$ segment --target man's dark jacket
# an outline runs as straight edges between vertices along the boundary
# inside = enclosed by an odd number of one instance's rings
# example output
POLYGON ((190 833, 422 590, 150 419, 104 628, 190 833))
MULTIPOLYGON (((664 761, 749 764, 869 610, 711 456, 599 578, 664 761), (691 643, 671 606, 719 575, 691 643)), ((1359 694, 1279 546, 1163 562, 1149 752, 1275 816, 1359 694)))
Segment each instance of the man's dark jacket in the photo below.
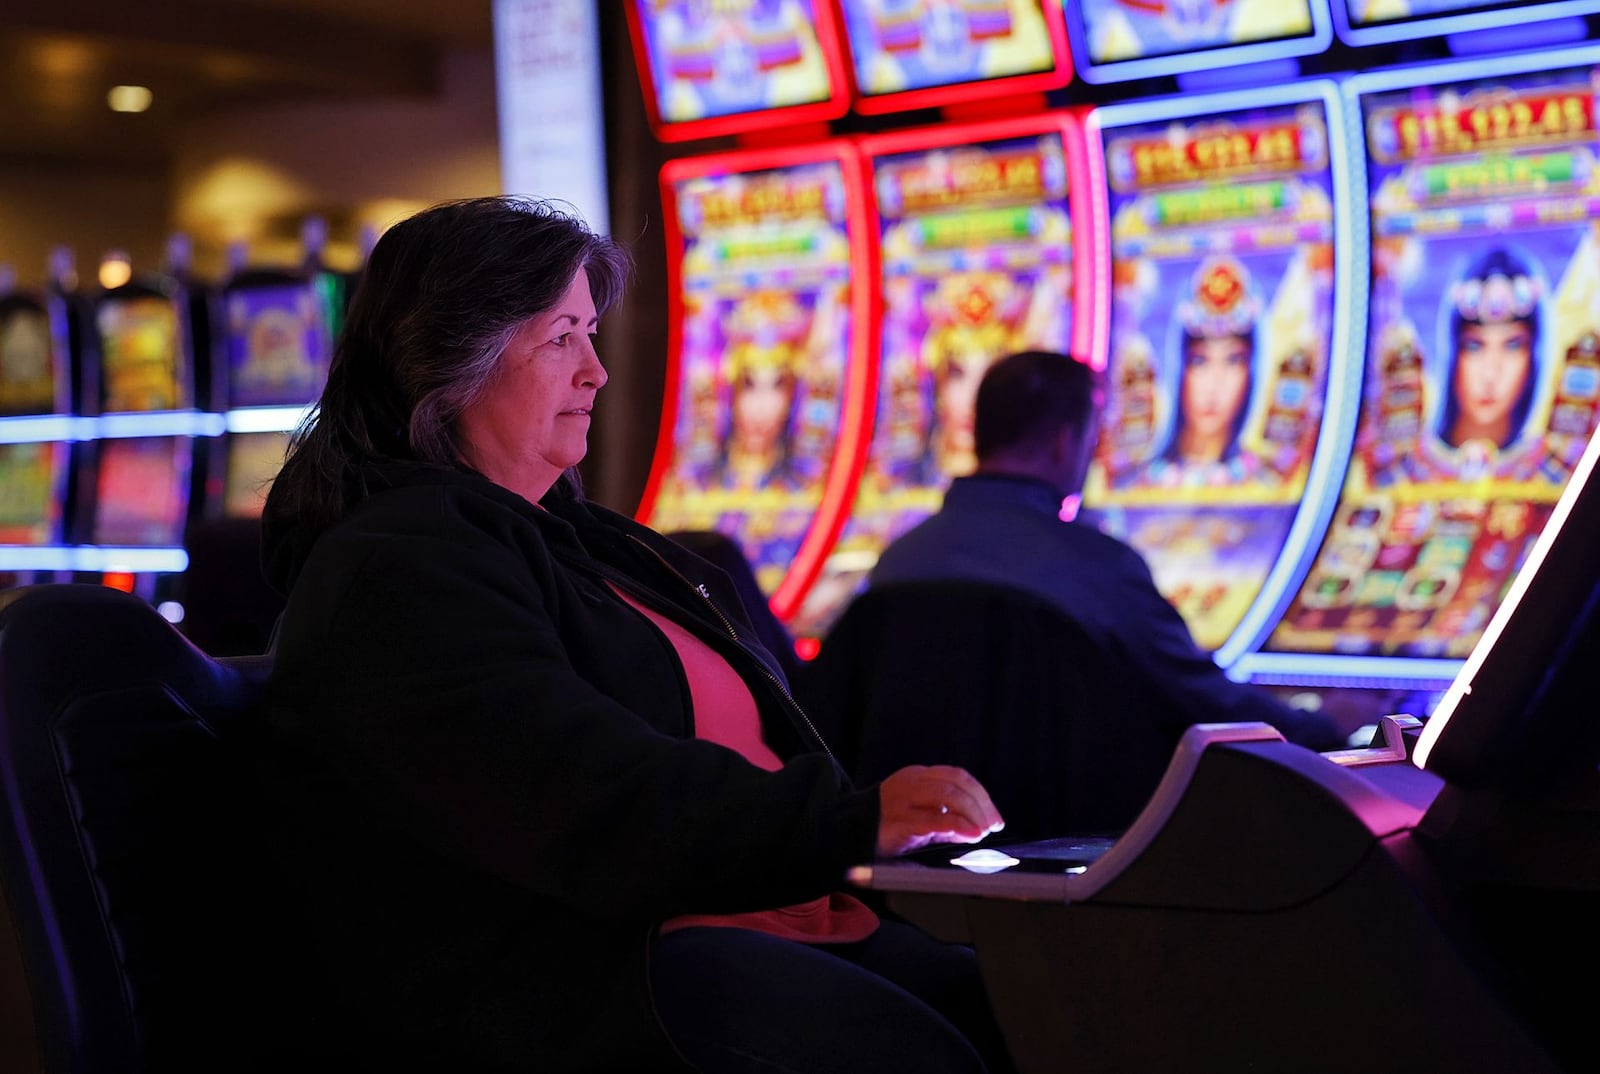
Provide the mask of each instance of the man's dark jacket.
POLYGON ((289 595, 268 690, 268 780, 279 816, 276 857, 301 896, 308 960, 331 983, 338 1030, 365 1055, 441 1070, 654 1070, 681 1066, 653 1015, 647 976, 648 944, 659 921, 686 912, 737 912, 794 903, 836 889, 847 867, 872 856, 878 816, 876 791, 852 788, 792 700, 769 655, 757 645, 727 576, 659 535, 607 510, 552 491, 541 508, 474 474, 393 464, 365 475, 370 494, 326 533, 305 532, 270 498, 263 530, 268 577, 289 595), (695 739, 688 684, 670 643, 652 623, 615 596, 615 588, 689 626, 732 663, 757 699, 767 743, 789 763, 768 773, 721 746, 695 739))

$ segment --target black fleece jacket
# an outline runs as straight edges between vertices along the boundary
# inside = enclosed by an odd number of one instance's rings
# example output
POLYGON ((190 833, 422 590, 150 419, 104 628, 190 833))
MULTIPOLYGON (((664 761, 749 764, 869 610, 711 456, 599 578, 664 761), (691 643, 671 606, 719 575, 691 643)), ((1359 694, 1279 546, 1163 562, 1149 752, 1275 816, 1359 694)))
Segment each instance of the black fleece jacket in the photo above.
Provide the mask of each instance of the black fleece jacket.
POLYGON ((837 888, 847 867, 872 856, 879 810, 875 789, 853 789, 789 694, 773 659, 758 646, 727 575, 646 528, 610 511, 552 493, 541 508, 478 476, 416 465, 389 465, 366 474, 367 497, 326 533, 305 532, 269 501, 264 526, 267 574, 288 595, 268 687, 265 762, 279 868, 300 889, 308 957, 333 986, 337 1029, 381 1063, 455 1070, 657 1070, 681 1064, 653 1016, 647 977, 648 944, 658 922, 684 912, 744 911, 801 901, 837 888), (613 593, 612 586, 687 625, 725 656, 755 694, 767 742, 787 763, 767 772, 722 746, 696 740, 688 685, 673 649, 657 628, 613 593))

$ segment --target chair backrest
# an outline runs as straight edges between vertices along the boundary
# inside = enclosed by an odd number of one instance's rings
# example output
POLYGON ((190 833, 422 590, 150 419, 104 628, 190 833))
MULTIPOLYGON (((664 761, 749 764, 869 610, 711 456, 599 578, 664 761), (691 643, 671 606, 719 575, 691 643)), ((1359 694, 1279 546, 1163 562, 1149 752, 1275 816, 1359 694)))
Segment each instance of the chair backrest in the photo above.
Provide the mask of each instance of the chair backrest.
POLYGON ((272 879, 260 865, 245 741, 267 666, 266 657, 220 661, 207 657, 141 599, 99 586, 59 584, 28 587, 5 594, 0 621, 0 877, 20 946, 41 1054, 49 1074, 248 1068, 276 1046, 256 1028, 283 983, 274 966, 276 915, 272 879))
POLYGON ((1075 832, 1120 831, 1130 824, 1158 784, 1179 739, 1171 721, 1157 718, 1153 698, 1112 643, 1091 638, 1076 621, 1030 592, 980 582, 938 581, 870 587, 849 604, 799 678, 801 699, 853 779, 872 782, 907 764, 955 764, 966 768, 982 781, 1007 821, 1007 836, 1035 837, 1075 832))

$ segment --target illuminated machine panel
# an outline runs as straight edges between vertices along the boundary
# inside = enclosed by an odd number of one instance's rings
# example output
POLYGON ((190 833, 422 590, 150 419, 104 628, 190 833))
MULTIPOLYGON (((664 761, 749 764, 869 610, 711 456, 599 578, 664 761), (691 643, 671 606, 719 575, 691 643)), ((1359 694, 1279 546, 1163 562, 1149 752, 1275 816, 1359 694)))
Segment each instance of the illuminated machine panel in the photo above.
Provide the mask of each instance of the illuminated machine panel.
POLYGON ((1058 88, 1071 80, 1071 64, 1062 11, 1056 0, 840 0, 858 113, 871 114, 1058 88))
POLYGON ((102 297, 93 315, 100 348, 100 410, 105 413, 162 412, 191 408, 194 404, 193 372, 190 366, 190 343, 179 305, 170 297, 132 283, 102 297))
POLYGON ((1247 64, 1325 51, 1333 37, 1326 0, 1064 0, 1076 70, 1087 82, 1102 83, 1247 64))
POLYGON ((679 159, 661 172, 668 236, 672 334, 665 408, 654 463, 637 515, 657 530, 716 529, 738 540, 780 616, 815 570, 863 451, 863 417, 871 386, 869 294, 872 250, 865 238, 866 213, 859 156, 843 141, 790 149, 679 159))
POLYGON ((938 508, 948 481, 973 469, 972 408, 977 382, 993 359, 1029 347, 1092 355, 1094 317, 1074 313, 1086 309, 1091 288, 1074 283, 1093 268, 1074 215, 1074 192, 1088 187, 1080 124, 1074 115, 1060 112, 1018 120, 909 131, 862 140, 872 176, 880 264, 875 417, 866 465, 854 489, 850 515, 791 627, 798 638, 819 638, 862 583, 885 545, 938 508))
POLYGON ((1535 21, 1575 16, 1600 11, 1600 0, 1407 0, 1331 0, 1335 31, 1341 39, 1357 45, 1377 44, 1421 37, 1488 29, 1509 30, 1513 33, 1535 21))
POLYGON ((59 441, 0 444, 0 545, 49 546, 58 544, 63 538, 63 513, 70 445, 59 441))
POLYGON ((627 0, 625 6, 648 117, 658 139, 677 141, 840 117, 850 105, 846 75, 831 0, 644 0, 627 0))
POLYGON ((1352 318, 1352 231, 1341 103, 1332 84, 1319 81, 1255 91, 1102 108, 1091 114, 1088 125, 1103 147, 1109 206, 1112 287, 1107 409, 1083 501, 1101 527, 1134 546, 1148 562, 1159 588, 1184 616, 1197 642, 1227 667, 1273 601, 1297 577, 1296 566, 1325 523, 1330 481, 1339 473, 1351 438, 1356 369, 1346 337, 1352 318))
POLYGON ((1449 681, 1482 634, 1551 512, 1600 417, 1600 175, 1595 118, 1600 50, 1586 49, 1384 72, 1353 79, 1347 88, 1364 129, 1371 222, 1370 310, 1359 431, 1333 522, 1306 578, 1249 668, 1275 674, 1334 669, 1345 676, 1396 676, 1449 681))
POLYGON ((333 297, 314 280, 287 280, 254 286, 230 287, 223 303, 228 409, 267 406, 303 406, 317 399, 325 381, 333 347, 332 316, 333 297))

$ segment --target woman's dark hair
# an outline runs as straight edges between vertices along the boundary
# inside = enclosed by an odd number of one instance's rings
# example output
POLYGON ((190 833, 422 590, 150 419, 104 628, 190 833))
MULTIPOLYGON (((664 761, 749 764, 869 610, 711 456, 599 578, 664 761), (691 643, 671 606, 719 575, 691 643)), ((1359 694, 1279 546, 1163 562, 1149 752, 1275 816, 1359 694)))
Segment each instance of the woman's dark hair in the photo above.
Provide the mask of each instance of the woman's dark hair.
MULTIPOLYGON (((455 419, 492 387, 502 354, 514 332, 528 320, 554 308, 579 272, 586 270, 597 311, 603 313, 620 298, 632 265, 626 251, 607 237, 593 233, 577 215, 546 201, 498 195, 450 202, 431 207, 391 227, 374 246, 349 307, 320 401, 292 437, 286 464, 273 486, 274 511, 320 527, 340 518, 359 491, 362 464, 380 460, 402 460, 467 471, 455 419)), ((557 485, 567 495, 577 494, 576 475, 569 471, 557 485)))
POLYGON ((1462 329, 1467 323, 1484 324, 1485 315, 1523 322, 1529 330, 1529 369, 1520 393, 1510 410, 1507 438, 1496 446, 1503 450, 1520 438, 1530 412, 1539 381, 1542 329, 1541 286, 1532 265, 1510 249, 1497 247, 1487 250, 1467 267, 1460 279, 1444 296, 1448 307, 1448 363, 1436 433, 1441 441, 1455 447, 1454 428, 1461 412, 1455 388, 1460 356, 1462 329), (1499 290, 1511 301, 1506 310, 1493 309, 1492 295, 1499 290), (1489 283, 1497 278, 1502 285, 1497 290, 1489 283))
POLYGON ((1033 447, 1046 443, 1066 428, 1085 429, 1095 411, 1099 376, 1085 363, 1067 355, 1048 351, 1025 351, 1006 356, 989 367, 979 384, 974 405, 974 441, 976 454, 980 462, 1008 449, 1033 447))

